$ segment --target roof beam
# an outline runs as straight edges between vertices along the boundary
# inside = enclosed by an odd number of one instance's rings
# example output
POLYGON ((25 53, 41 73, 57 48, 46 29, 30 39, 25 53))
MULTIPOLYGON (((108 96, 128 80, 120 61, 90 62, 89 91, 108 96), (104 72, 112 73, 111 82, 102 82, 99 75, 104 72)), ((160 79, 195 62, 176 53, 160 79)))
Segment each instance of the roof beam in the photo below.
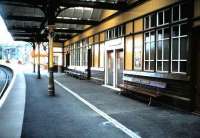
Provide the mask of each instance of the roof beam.
POLYGON ((69 1, 71 0, 62 0, 61 5, 61 6, 68 7, 85 7, 99 9, 117 10, 125 9, 127 5, 126 1, 117 3, 102 2, 92 1, 87 1, 73 0, 69 1))
MULTIPOLYGON (((19 31, 23 31, 28 33, 29 32, 33 32, 31 33, 39 31, 41 29, 37 27, 19 27, 11 26, 13 27, 8 27, 8 30, 11 32, 17 31, 15 32, 19 31)), ((55 32, 68 33, 79 33, 83 32, 83 30, 69 29, 62 29, 58 28, 60 29, 54 29, 55 32)))
MULTIPOLYGON (((75 19, 65 19, 57 18, 55 22, 58 23, 73 24, 89 25, 94 25, 98 23, 98 21, 92 20, 75 19)), ((30 21, 41 22, 46 18, 42 17, 24 16, 8 15, 3 18, 7 20, 11 20, 26 21, 30 21)))
POLYGON ((34 8, 38 8, 38 7, 33 5, 24 3, 25 4, 21 3, 14 3, 11 1, 0 1, 0 4, 3 5, 13 6, 17 7, 21 7, 34 8))

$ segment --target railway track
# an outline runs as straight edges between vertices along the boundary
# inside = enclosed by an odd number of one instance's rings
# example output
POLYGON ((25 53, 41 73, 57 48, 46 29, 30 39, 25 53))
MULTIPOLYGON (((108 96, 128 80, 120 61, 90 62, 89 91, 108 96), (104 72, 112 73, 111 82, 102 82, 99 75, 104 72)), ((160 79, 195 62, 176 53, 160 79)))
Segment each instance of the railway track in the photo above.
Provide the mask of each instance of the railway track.
POLYGON ((1 99, 5 92, 9 84, 11 79, 12 79, 12 75, 13 75, 12 71, 8 68, 4 66, 0 66, 0 99, 1 99))

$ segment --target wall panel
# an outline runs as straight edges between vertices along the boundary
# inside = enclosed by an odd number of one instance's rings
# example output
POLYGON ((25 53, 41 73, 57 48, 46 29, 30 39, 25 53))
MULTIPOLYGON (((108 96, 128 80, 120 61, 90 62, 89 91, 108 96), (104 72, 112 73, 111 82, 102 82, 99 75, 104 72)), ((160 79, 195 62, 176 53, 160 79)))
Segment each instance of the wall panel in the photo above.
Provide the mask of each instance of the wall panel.
POLYGON ((125 70, 132 70, 133 62, 133 37, 132 36, 128 36, 127 38, 126 36, 125 43, 125 70))
POLYGON ((126 24, 126 35, 128 35, 132 33, 133 33, 133 22, 130 22, 126 24))
POLYGON ((143 34, 137 34, 139 35, 135 35, 134 38, 134 70, 142 70, 142 60, 143 46, 143 34))

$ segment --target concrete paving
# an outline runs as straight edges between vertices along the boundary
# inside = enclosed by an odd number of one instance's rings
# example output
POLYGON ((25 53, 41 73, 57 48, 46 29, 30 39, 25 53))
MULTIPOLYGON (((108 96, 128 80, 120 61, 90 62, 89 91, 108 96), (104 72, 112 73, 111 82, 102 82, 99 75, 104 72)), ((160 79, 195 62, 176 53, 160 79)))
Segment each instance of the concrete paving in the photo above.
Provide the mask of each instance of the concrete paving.
POLYGON ((27 90, 26 101, 25 114, 22 134, 22 138, 53 138, 57 137, 70 138, 98 138, 100 137, 105 138, 109 138, 113 137, 118 138, 124 138, 128 137, 128 136, 115 127, 106 123, 105 124, 106 120, 90 109, 64 90, 60 87, 56 86, 56 97, 49 97, 47 89, 47 78, 43 76, 41 80, 37 80, 35 76, 30 75, 26 75, 26 80, 27 90))
MULTIPOLYGON (((49 97, 47 90, 47 78, 43 76, 41 80, 37 80, 35 75, 26 75, 26 83, 27 87, 26 102, 25 115, 22 134, 22 138, 38 137, 49 137, 84 138, 121 138, 130 137, 114 126, 101 116, 92 110, 64 89, 57 85, 56 86, 56 97, 49 97)), ((80 80, 64 75, 56 75, 55 79, 98 108, 140 136, 146 138, 200 138, 200 117, 188 113, 176 111, 160 106, 154 106, 148 107, 147 104, 118 94, 117 92, 85 80, 80 80)))
POLYGON ((26 92, 25 79, 23 74, 21 73, 17 73, 14 77, 12 81, 6 91, 0 102, 0 106, 2 106, 0 109, 0 138, 19 138, 21 135, 23 121, 25 105, 25 96, 26 92), (4 100, 3 101, 5 95, 6 99, 4 100))

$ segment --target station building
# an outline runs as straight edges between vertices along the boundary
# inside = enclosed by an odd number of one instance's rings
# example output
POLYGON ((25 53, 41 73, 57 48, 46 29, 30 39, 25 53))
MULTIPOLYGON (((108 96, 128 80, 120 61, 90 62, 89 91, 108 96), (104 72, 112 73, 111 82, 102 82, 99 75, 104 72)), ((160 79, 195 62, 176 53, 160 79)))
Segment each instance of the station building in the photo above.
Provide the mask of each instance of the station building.
POLYGON ((200 39, 200 1, 196 0, 192 1, 188 0, 149 0, 137 5, 133 8, 128 9, 119 12, 107 10, 104 10, 101 15, 101 22, 94 26, 87 27, 82 33, 75 35, 70 39, 64 42, 64 52, 63 65, 65 69, 76 70, 82 71, 91 68, 90 78, 102 82, 104 85, 114 89, 119 89, 125 82, 129 88, 131 85, 134 90, 139 92, 146 91, 146 92, 150 91, 159 92, 161 96, 159 99, 165 103, 168 103, 176 107, 181 107, 192 110, 200 110, 200 39))

